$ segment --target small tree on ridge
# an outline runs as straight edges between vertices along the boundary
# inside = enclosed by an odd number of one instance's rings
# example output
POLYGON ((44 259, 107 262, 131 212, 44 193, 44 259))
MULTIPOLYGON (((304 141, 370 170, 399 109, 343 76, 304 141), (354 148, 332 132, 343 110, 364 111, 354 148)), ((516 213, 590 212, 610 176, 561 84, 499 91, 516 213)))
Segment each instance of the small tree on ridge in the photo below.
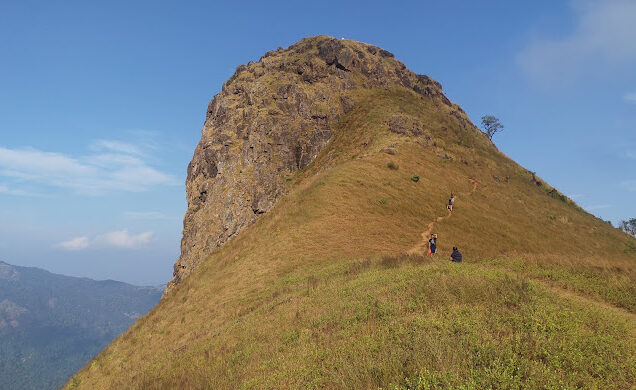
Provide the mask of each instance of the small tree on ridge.
POLYGON ((495 133, 502 131, 504 127, 499 121, 499 119, 494 116, 490 115, 485 115, 487 116, 482 116, 481 121, 482 119, 482 125, 484 129, 484 134, 485 132, 491 141, 495 133))
POLYGON ((619 226, 620 229, 629 234, 633 236, 636 236, 636 218, 632 218, 632 219, 625 221, 620 221, 619 226))

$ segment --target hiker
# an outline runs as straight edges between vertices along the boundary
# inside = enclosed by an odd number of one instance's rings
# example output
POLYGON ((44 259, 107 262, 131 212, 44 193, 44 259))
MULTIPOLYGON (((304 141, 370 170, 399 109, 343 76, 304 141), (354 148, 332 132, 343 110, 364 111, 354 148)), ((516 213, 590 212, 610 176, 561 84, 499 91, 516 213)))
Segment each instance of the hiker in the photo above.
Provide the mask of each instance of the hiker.
POLYGON ((457 247, 453 247, 453 251, 451 255, 450 256, 450 261, 460 263, 462 262, 462 254, 459 252, 457 247))
POLYGON ((433 257, 436 253, 436 246, 437 234, 431 234, 431 237, 428 242, 429 242, 429 251, 427 255, 432 255, 433 257))
POLYGON ((455 196, 453 192, 452 191, 448 202, 447 209, 451 212, 453 211, 453 207, 455 196))

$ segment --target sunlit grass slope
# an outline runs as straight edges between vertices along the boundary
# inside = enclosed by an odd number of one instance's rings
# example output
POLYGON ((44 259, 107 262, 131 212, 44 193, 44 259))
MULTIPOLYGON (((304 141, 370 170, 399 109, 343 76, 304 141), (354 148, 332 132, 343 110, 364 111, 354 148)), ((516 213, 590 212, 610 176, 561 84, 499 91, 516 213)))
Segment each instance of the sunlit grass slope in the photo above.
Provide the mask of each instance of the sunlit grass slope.
POLYGON ((357 107, 335 124, 333 140, 308 168, 288 180, 289 192, 274 209, 211 256, 152 311, 72 378, 66 387, 93 389, 130 388, 449 388, 631 388, 636 380, 634 316, 636 309, 634 266, 636 259, 636 241, 587 213, 543 182, 538 186, 532 175, 502 154, 472 126, 461 126, 448 107, 404 89, 352 91, 357 107), (439 256, 435 258, 403 254, 419 244, 428 224, 447 214, 444 206, 451 190, 457 194, 454 214, 434 224, 433 231, 439 234, 439 256), (393 115, 403 115, 425 124, 431 138, 424 142, 389 131, 387 124, 393 115), (466 260, 460 265, 446 261, 454 244, 460 248, 466 260), (396 154, 380 152, 382 148, 393 148, 396 154))

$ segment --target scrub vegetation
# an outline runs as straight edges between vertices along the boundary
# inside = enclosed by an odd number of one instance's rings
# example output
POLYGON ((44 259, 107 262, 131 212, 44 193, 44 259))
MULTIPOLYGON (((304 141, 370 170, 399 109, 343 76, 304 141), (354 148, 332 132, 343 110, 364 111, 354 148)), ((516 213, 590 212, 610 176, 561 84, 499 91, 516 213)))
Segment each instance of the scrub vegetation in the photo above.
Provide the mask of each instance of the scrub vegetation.
POLYGON ((553 196, 549 185, 499 152, 483 133, 450 113, 458 108, 423 98, 406 88, 352 90, 355 108, 336 123, 331 141, 310 165, 287 180, 288 192, 273 209, 210 256, 152 310, 71 379, 66 388, 106 389, 237 388, 349 388, 418 389, 441 388, 583 388, 626 389, 636 382, 635 303, 635 239, 580 209, 573 201, 553 196), (438 257, 424 257, 425 247, 411 255, 404 255, 423 241, 422 234, 431 222, 438 237, 438 257), (403 123, 419 123, 422 131, 418 138, 390 131, 390 124, 397 114, 403 123), (465 261, 458 265, 447 260, 454 245, 462 251, 465 261), (457 195, 452 215, 446 218, 446 202, 451 191, 457 195))

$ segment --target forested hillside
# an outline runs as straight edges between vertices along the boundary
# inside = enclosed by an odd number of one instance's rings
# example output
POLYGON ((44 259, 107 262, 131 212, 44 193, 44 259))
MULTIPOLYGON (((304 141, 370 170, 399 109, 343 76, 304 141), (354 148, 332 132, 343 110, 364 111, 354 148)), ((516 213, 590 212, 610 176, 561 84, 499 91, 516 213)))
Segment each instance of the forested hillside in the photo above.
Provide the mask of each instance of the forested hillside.
POLYGON ((139 287, 111 280, 99 281, 53 274, 40 269, 15 266, 0 261, 0 389, 55 389, 64 384, 69 377, 158 302, 163 288, 149 287, 139 287))

